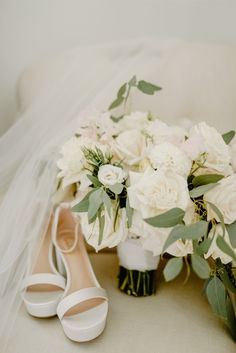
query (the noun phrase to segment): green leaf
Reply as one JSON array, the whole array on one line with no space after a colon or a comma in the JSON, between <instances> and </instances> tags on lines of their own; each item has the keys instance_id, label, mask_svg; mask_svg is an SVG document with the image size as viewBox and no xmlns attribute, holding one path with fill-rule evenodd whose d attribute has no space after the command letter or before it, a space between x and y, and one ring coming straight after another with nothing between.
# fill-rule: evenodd
<instances>
[{"instance_id":1,"label":"green leaf","mask_svg":"<svg viewBox=\"0 0 236 353\"><path fill-rule=\"evenodd\" d=\"M111 212L112 204L110 197L107 194L105 190L103 190L102 197L103 202L108 212L109 216L111 216Z\"/></svg>"},{"instance_id":2,"label":"green leaf","mask_svg":"<svg viewBox=\"0 0 236 353\"><path fill-rule=\"evenodd\" d=\"M183 225L179 225L175 226L170 233L168 238L167 239L163 249L163 253L172 243L179 239L188 240L193 240L197 239L198 240L203 237L207 234L208 226L208 222L204 221L200 221L193 224L187 226Z\"/></svg>"},{"instance_id":3,"label":"green leaf","mask_svg":"<svg viewBox=\"0 0 236 353\"><path fill-rule=\"evenodd\" d=\"M209 282L206 289L206 295L214 313L224 319L226 319L227 318L226 309L225 299L226 293L224 285L218 277L214 276Z\"/></svg>"},{"instance_id":4,"label":"green leaf","mask_svg":"<svg viewBox=\"0 0 236 353\"><path fill-rule=\"evenodd\" d=\"M227 294L226 303L226 313L228 326L230 330L231 334L235 341L236 341L236 318L234 308L231 301L230 297Z\"/></svg>"},{"instance_id":5,"label":"green leaf","mask_svg":"<svg viewBox=\"0 0 236 353\"><path fill-rule=\"evenodd\" d=\"M111 104L108 109L109 110L115 109L116 108L122 104L124 100L124 97L120 96L121 97L117 97Z\"/></svg>"},{"instance_id":6,"label":"green leaf","mask_svg":"<svg viewBox=\"0 0 236 353\"><path fill-rule=\"evenodd\" d=\"M208 252L209 249L213 240L214 239L207 238L201 242L196 248L196 251L198 255L202 255Z\"/></svg>"},{"instance_id":7,"label":"green leaf","mask_svg":"<svg viewBox=\"0 0 236 353\"><path fill-rule=\"evenodd\" d=\"M124 185L120 183L117 183L117 184L109 186L109 189L114 193L118 195L123 191Z\"/></svg>"},{"instance_id":8,"label":"green leaf","mask_svg":"<svg viewBox=\"0 0 236 353\"><path fill-rule=\"evenodd\" d=\"M128 196L127 195L126 202L126 212L128 224L128 228L130 228L132 224L133 208L130 207L130 205Z\"/></svg>"},{"instance_id":9,"label":"green leaf","mask_svg":"<svg viewBox=\"0 0 236 353\"><path fill-rule=\"evenodd\" d=\"M130 87L135 87L137 83L137 80L135 74L128 83Z\"/></svg>"},{"instance_id":10,"label":"green leaf","mask_svg":"<svg viewBox=\"0 0 236 353\"><path fill-rule=\"evenodd\" d=\"M102 186L102 185L98 179L98 178L92 175L87 174L86 177L87 175L87 177L92 183L95 187L98 187Z\"/></svg>"},{"instance_id":11,"label":"green leaf","mask_svg":"<svg viewBox=\"0 0 236 353\"><path fill-rule=\"evenodd\" d=\"M124 115L118 116L120 117L115 117L111 115L110 118L114 123L118 123L119 121L123 119Z\"/></svg>"},{"instance_id":12,"label":"green leaf","mask_svg":"<svg viewBox=\"0 0 236 353\"><path fill-rule=\"evenodd\" d=\"M220 223L222 227L223 232L223 236L225 236L225 232L226 228L224 221L224 218L221 212L218 208L218 207L211 203L212 202L207 201L207 202L210 206L213 211L218 217L221 223Z\"/></svg>"},{"instance_id":13,"label":"green leaf","mask_svg":"<svg viewBox=\"0 0 236 353\"><path fill-rule=\"evenodd\" d=\"M235 222L231 224L227 224L226 227L227 231L229 235L230 241L233 248L236 248L236 222Z\"/></svg>"},{"instance_id":14,"label":"green leaf","mask_svg":"<svg viewBox=\"0 0 236 353\"><path fill-rule=\"evenodd\" d=\"M229 144L234 137L235 136L235 132L236 131L232 130L228 132L223 134L222 136L226 144Z\"/></svg>"},{"instance_id":15,"label":"green leaf","mask_svg":"<svg viewBox=\"0 0 236 353\"><path fill-rule=\"evenodd\" d=\"M153 95L155 92L161 90L161 87L155 85L143 80L142 80L138 82L137 88L142 92L149 95Z\"/></svg>"},{"instance_id":16,"label":"green leaf","mask_svg":"<svg viewBox=\"0 0 236 353\"><path fill-rule=\"evenodd\" d=\"M174 208L160 215L153 217L145 219L144 220L150 225L154 227L172 227L182 222L183 218L185 214L185 211L179 208Z\"/></svg>"},{"instance_id":17,"label":"green leaf","mask_svg":"<svg viewBox=\"0 0 236 353\"><path fill-rule=\"evenodd\" d=\"M123 97L126 91L127 83L124 83L120 88L117 94L117 98L122 97Z\"/></svg>"},{"instance_id":18,"label":"green leaf","mask_svg":"<svg viewBox=\"0 0 236 353\"><path fill-rule=\"evenodd\" d=\"M216 240L216 243L220 250L229 256L235 261L236 261L236 256L233 250L232 249L222 236L218 236Z\"/></svg>"},{"instance_id":19,"label":"green leaf","mask_svg":"<svg viewBox=\"0 0 236 353\"><path fill-rule=\"evenodd\" d=\"M218 272L220 277L220 278L224 284L226 288L232 292L236 295L236 288L233 284L231 280L227 271L223 265L222 265L219 270Z\"/></svg>"},{"instance_id":20,"label":"green leaf","mask_svg":"<svg viewBox=\"0 0 236 353\"><path fill-rule=\"evenodd\" d=\"M167 281L171 281L172 280L178 276L182 270L183 266L183 259L180 257L176 257L178 258L173 258L169 260L165 267L163 272L165 280Z\"/></svg>"},{"instance_id":21,"label":"green leaf","mask_svg":"<svg viewBox=\"0 0 236 353\"><path fill-rule=\"evenodd\" d=\"M97 190L96 188L87 193L85 197L76 205L71 208L72 212L76 212L80 213L87 212L89 207L89 198L91 194Z\"/></svg>"},{"instance_id":22,"label":"green leaf","mask_svg":"<svg viewBox=\"0 0 236 353\"><path fill-rule=\"evenodd\" d=\"M98 245L101 245L103 239L103 235L105 223L105 219L104 215L101 215L101 212L98 212L99 229L99 234Z\"/></svg>"},{"instance_id":23,"label":"green leaf","mask_svg":"<svg viewBox=\"0 0 236 353\"><path fill-rule=\"evenodd\" d=\"M89 200L88 217L89 221L94 218L103 202L102 196L103 190L104 189L100 188L95 191L95 192L90 195Z\"/></svg>"},{"instance_id":24,"label":"green leaf","mask_svg":"<svg viewBox=\"0 0 236 353\"><path fill-rule=\"evenodd\" d=\"M209 184L216 183L222 179L223 177L224 179L224 175L218 174L208 174L204 175L200 175L193 178L192 183L194 187L198 187L199 186Z\"/></svg>"},{"instance_id":25,"label":"green leaf","mask_svg":"<svg viewBox=\"0 0 236 353\"><path fill-rule=\"evenodd\" d=\"M217 183L210 183L208 184L199 186L189 191L191 197L194 198L196 198L203 195L204 194L208 191L212 189L219 184Z\"/></svg>"},{"instance_id":26,"label":"green leaf","mask_svg":"<svg viewBox=\"0 0 236 353\"><path fill-rule=\"evenodd\" d=\"M210 267L208 263L204 258L199 255L195 254L193 254L192 253L191 258L192 267L194 271L200 278L205 279L209 278L210 272Z\"/></svg>"}]
</instances>

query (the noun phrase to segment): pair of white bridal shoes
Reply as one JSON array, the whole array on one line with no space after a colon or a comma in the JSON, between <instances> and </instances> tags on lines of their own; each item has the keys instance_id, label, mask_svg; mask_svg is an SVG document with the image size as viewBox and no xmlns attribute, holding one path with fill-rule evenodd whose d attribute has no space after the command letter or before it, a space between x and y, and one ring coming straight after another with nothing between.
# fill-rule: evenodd
<instances>
[{"instance_id":1,"label":"pair of white bridal shoes","mask_svg":"<svg viewBox=\"0 0 236 353\"><path fill-rule=\"evenodd\" d=\"M58 315L62 325L65 335L70 339L74 341L80 342L92 340L101 334L105 327L108 310L108 299L106 291L99 284L94 273L88 256L83 237L78 222L76 222L67 204L62 204L56 210L52 220L45 235L34 267L31 275L27 276L23 281L22 288L22 297L28 313L35 317L44 318ZM55 266L54 253L56 254L57 263L57 267Z\"/></svg>"}]
</instances>

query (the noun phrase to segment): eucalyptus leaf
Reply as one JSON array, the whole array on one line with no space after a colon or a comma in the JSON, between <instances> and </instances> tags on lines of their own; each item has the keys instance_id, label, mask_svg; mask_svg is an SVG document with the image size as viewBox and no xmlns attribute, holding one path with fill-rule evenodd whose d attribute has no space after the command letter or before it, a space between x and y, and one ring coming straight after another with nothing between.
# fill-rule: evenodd
<instances>
[{"instance_id":1,"label":"eucalyptus leaf","mask_svg":"<svg viewBox=\"0 0 236 353\"><path fill-rule=\"evenodd\" d=\"M226 308L226 293L225 288L222 282L218 277L214 276L209 282L206 289L206 295L214 313L224 319L227 319Z\"/></svg>"},{"instance_id":2,"label":"eucalyptus leaf","mask_svg":"<svg viewBox=\"0 0 236 353\"><path fill-rule=\"evenodd\" d=\"M205 279L209 278L210 274L210 267L208 263L204 258L197 254L193 254L192 253L191 258L192 267L194 271L200 278Z\"/></svg>"},{"instance_id":3,"label":"eucalyptus leaf","mask_svg":"<svg viewBox=\"0 0 236 353\"><path fill-rule=\"evenodd\" d=\"M127 219L128 227L129 229L132 225L133 207L132 209L129 202L129 199L127 195L126 202L126 211Z\"/></svg>"},{"instance_id":4,"label":"eucalyptus leaf","mask_svg":"<svg viewBox=\"0 0 236 353\"><path fill-rule=\"evenodd\" d=\"M218 183L208 183L210 184L203 185L196 187L189 192L191 197L194 198L200 197L201 196L218 185Z\"/></svg>"},{"instance_id":5,"label":"eucalyptus leaf","mask_svg":"<svg viewBox=\"0 0 236 353\"><path fill-rule=\"evenodd\" d=\"M140 82L139 80L137 87L141 92L149 95L153 95L155 92L161 90L161 87L155 85L143 80L141 80Z\"/></svg>"},{"instance_id":6,"label":"eucalyptus leaf","mask_svg":"<svg viewBox=\"0 0 236 353\"><path fill-rule=\"evenodd\" d=\"M102 196L103 192L103 190L104 189L100 188L95 191L95 192L90 195L89 200L88 217L89 221L96 215L103 202Z\"/></svg>"},{"instance_id":7,"label":"eucalyptus leaf","mask_svg":"<svg viewBox=\"0 0 236 353\"><path fill-rule=\"evenodd\" d=\"M102 197L103 202L108 212L109 216L111 216L111 212L112 204L110 197L107 194L105 190L103 190Z\"/></svg>"},{"instance_id":8,"label":"eucalyptus leaf","mask_svg":"<svg viewBox=\"0 0 236 353\"><path fill-rule=\"evenodd\" d=\"M135 74L130 80L128 83L130 87L135 87L137 83L137 80Z\"/></svg>"},{"instance_id":9,"label":"eucalyptus leaf","mask_svg":"<svg viewBox=\"0 0 236 353\"><path fill-rule=\"evenodd\" d=\"M182 270L183 266L183 261L182 257L177 257L169 260L165 267L163 272L165 280L167 281L171 281L172 280L178 276Z\"/></svg>"},{"instance_id":10,"label":"eucalyptus leaf","mask_svg":"<svg viewBox=\"0 0 236 353\"><path fill-rule=\"evenodd\" d=\"M120 96L121 97L117 97L111 104L108 109L109 110L115 109L116 108L122 104L124 100L124 97Z\"/></svg>"},{"instance_id":11,"label":"eucalyptus leaf","mask_svg":"<svg viewBox=\"0 0 236 353\"><path fill-rule=\"evenodd\" d=\"M105 218L103 214L102 216L100 211L98 215L99 227L99 234L98 245L100 246L102 242L103 238L103 235L105 223Z\"/></svg>"},{"instance_id":12,"label":"eucalyptus leaf","mask_svg":"<svg viewBox=\"0 0 236 353\"><path fill-rule=\"evenodd\" d=\"M208 238L204 239L196 248L196 251L198 255L202 255L207 253L210 247L213 240L214 239Z\"/></svg>"},{"instance_id":13,"label":"eucalyptus leaf","mask_svg":"<svg viewBox=\"0 0 236 353\"><path fill-rule=\"evenodd\" d=\"M218 208L217 206L216 206L212 203L208 201L207 202L207 203L211 208L213 211L218 217L221 223L220 222L223 232L223 236L225 236L225 232L226 228L224 221L224 218L221 212Z\"/></svg>"},{"instance_id":14,"label":"eucalyptus leaf","mask_svg":"<svg viewBox=\"0 0 236 353\"><path fill-rule=\"evenodd\" d=\"M216 183L222 179L223 177L224 179L224 175L218 174L208 174L204 175L200 175L193 178L192 183L194 187L198 187L199 186L209 184Z\"/></svg>"},{"instance_id":15,"label":"eucalyptus leaf","mask_svg":"<svg viewBox=\"0 0 236 353\"><path fill-rule=\"evenodd\" d=\"M218 236L216 240L216 243L220 250L229 256L235 261L236 261L236 257L235 253L229 245L222 236Z\"/></svg>"},{"instance_id":16,"label":"eucalyptus leaf","mask_svg":"<svg viewBox=\"0 0 236 353\"><path fill-rule=\"evenodd\" d=\"M157 216L145 219L144 220L150 225L154 227L172 227L182 222L183 218L185 214L185 211L179 208L174 208Z\"/></svg>"},{"instance_id":17,"label":"eucalyptus leaf","mask_svg":"<svg viewBox=\"0 0 236 353\"><path fill-rule=\"evenodd\" d=\"M85 197L76 205L71 208L72 212L76 212L80 213L87 212L89 207L89 198L91 194L97 190L97 188L94 189L87 193Z\"/></svg>"},{"instance_id":18,"label":"eucalyptus leaf","mask_svg":"<svg viewBox=\"0 0 236 353\"><path fill-rule=\"evenodd\" d=\"M163 249L163 253L172 243L179 239L188 240L193 240L197 239L198 240L203 237L207 234L208 226L208 222L204 221L200 221L193 224L187 226L185 225L178 225L174 227L170 233L168 238L167 239Z\"/></svg>"},{"instance_id":19,"label":"eucalyptus leaf","mask_svg":"<svg viewBox=\"0 0 236 353\"><path fill-rule=\"evenodd\" d=\"M111 115L110 118L114 123L118 123L119 121L123 119L124 115L118 116L120 117L115 117Z\"/></svg>"},{"instance_id":20,"label":"eucalyptus leaf","mask_svg":"<svg viewBox=\"0 0 236 353\"><path fill-rule=\"evenodd\" d=\"M118 183L114 185L110 185L109 188L112 192L118 195L123 191L124 185L120 183Z\"/></svg>"},{"instance_id":21,"label":"eucalyptus leaf","mask_svg":"<svg viewBox=\"0 0 236 353\"><path fill-rule=\"evenodd\" d=\"M230 298L231 297L227 295L226 302L226 313L228 326L230 330L231 334L235 341L236 341L236 318L234 308Z\"/></svg>"},{"instance_id":22,"label":"eucalyptus leaf","mask_svg":"<svg viewBox=\"0 0 236 353\"><path fill-rule=\"evenodd\" d=\"M229 235L230 241L233 248L236 248L236 222L235 222L231 224L227 224L226 227L227 231Z\"/></svg>"},{"instance_id":23,"label":"eucalyptus leaf","mask_svg":"<svg viewBox=\"0 0 236 353\"><path fill-rule=\"evenodd\" d=\"M229 144L234 137L235 136L235 132L236 131L232 130L228 132L223 134L222 136L226 144Z\"/></svg>"},{"instance_id":24,"label":"eucalyptus leaf","mask_svg":"<svg viewBox=\"0 0 236 353\"><path fill-rule=\"evenodd\" d=\"M98 179L98 178L92 175L87 174L86 177L87 175L87 177L92 183L95 187L98 187L102 186L102 185Z\"/></svg>"},{"instance_id":25,"label":"eucalyptus leaf","mask_svg":"<svg viewBox=\"0 0 236 353\"><path fill-rule=\"evenodd\" d=\"M220 277L220 278L224 284L227 289L232 292L236 295L236 287L232 282L226 269L222 264L218 272Z\"/></svg>"},{"instance_id":26,"label":"eucalyptus leaf","mask_svg":"<svg viewBox=\"0 0 236 353\"><path fill-rule=\"evenodd\" d=\"M124 83L120 88L117 94L117 98L122 97L123 97L126 91L127 85L127 83Z\"/></svg>"}]
</instances>

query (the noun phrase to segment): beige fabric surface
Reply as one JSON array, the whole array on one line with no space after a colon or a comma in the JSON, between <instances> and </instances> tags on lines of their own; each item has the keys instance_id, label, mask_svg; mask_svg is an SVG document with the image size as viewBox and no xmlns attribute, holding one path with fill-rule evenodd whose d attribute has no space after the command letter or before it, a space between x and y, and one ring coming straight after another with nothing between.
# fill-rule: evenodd
<instances>
[{"instance_id":1,"label":"beige fabric surface","mask_svg":"<svg viewBox=\"0 0 236 353\"><path fill-rule=\"evenodd\" d=\"M92 342L80 344L69 341L64 335L58 319L37 319L30 317L22 307L12 334L7 353L98 353L200 353L204 352L211 353L234 353L236 349L235 345L222 322L215 317L201 292L203 283L195 275L191 275L190 280L184 285L184 274L178 279L170 283L165 283L163 279L159 274L159 287L156 296L141 298L130 297L118 291L116 276L118 268L117 258L115 254L91 254L91 260L101 285L107 289L110 300L109 312L107 326L103 334Z\"/></svg>"}]
</instances>

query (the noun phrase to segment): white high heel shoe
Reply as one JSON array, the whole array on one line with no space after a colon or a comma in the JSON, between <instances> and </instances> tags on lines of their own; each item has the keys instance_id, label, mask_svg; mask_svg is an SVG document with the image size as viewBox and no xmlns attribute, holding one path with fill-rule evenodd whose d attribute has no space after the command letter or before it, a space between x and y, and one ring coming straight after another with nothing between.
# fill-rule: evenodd
<instances>
[{"instance_id":1,"label":"white high heel shoe","mask_svg":"<svg viewBox=\"0 0 236 353\"><path fill-rule=\"evenodd\" d=\"M57 270L54 264L53 253L53 247L51 239L51 223L50 223L43 240L32 274L24 278L21 288L22 292L22 299L29 314L36 317L42 318L55 316L58 304L62 298L66 285L65 279Z\"/></svg>"},{"instance_id":2,"label":"white high heel shoe","mask_svg":"<svg viewBox=\"0 0 236 353\"><path fill-rule=\"evenodd\" d=\"M89 260L83 237L78 224L67 205L66 204L59 206L55 213L55 220L52 232L53 241L55 246L60 253L66 270L67 278L67 283L64 295L57 308L57 314L61 322L65 335L70 339L74 341L80 342L92 340L101 334L105 327L108 310L108 299L106 291L101 287L96 278Z\"/></svg>"}]
</instances>

